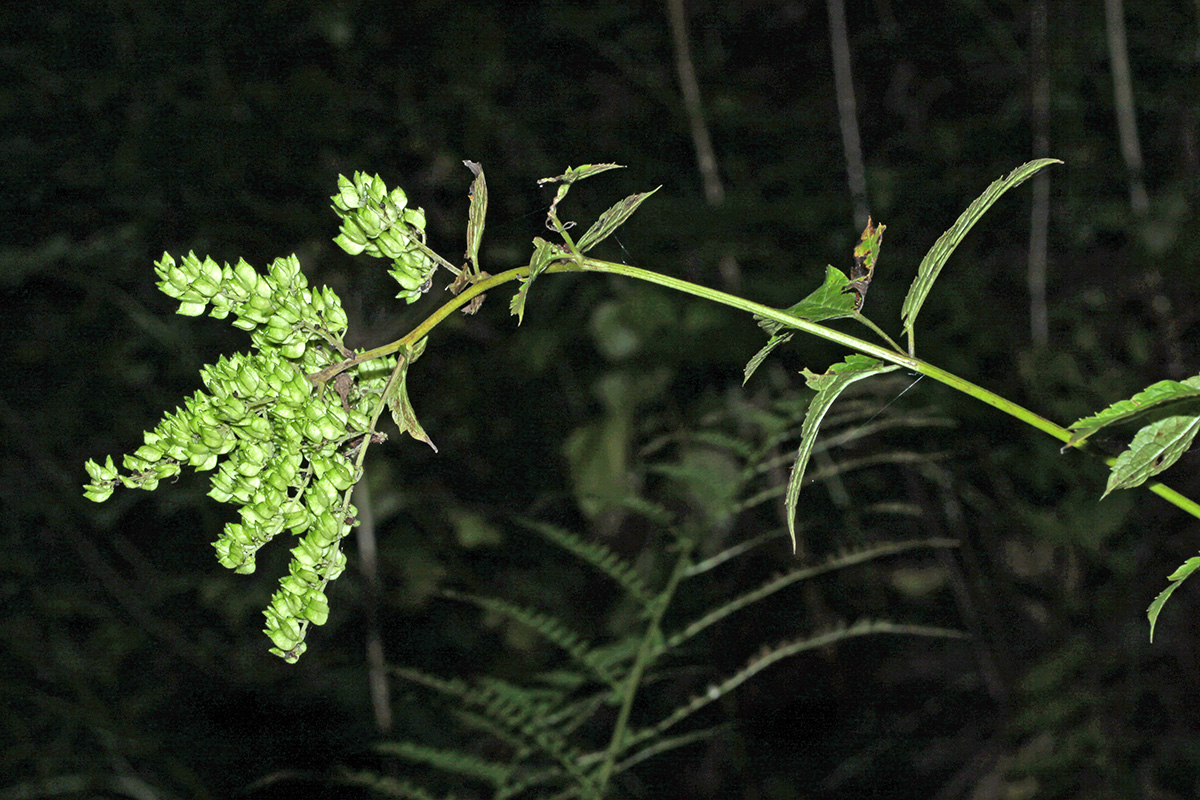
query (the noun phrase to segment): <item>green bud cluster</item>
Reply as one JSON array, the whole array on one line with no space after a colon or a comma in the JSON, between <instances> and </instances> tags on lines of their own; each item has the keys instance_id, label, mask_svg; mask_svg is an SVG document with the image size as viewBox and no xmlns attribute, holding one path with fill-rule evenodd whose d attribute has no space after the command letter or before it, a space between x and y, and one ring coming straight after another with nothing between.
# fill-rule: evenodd
<instances>
[{"instance_id":1,"label":"green bud cluster","mask_svg":"<svg viewBox=\"0 0 1200 800\"><path fill-rule=\"evenodd\" d=\"M209 496L239 506L239 519L226 525L215 545L219 563L244 575L254 571L257 551L285 530L300 539L291 551L291 565L265 613L267 634L274 645L272 652L294 662L303 652L308 624L322 625L328 618L327 584L341 574L347 562L339 544L356 523L350 492L361 475L361 459L354 456L373 433L371 413L377 406L396 361L393 356L365 362L345 371L338 386L317 386L309 377L349 354L341 342L348 322L338 297L330 288L310 289L295 256L277 259L263 275L241 260L233 267L191 255L177 261L166 253L156 266L161 291L180 301L179 313L195 317L211 306L211 317L234 317L233 325L250 332L254 352L224 357L200 370L204 386L144 436L144 445L122 458L123 473L109 456L103 464L89 460L85 496L98 503L108 499L116 486L154 490L160 481L177 476L185 464L202 471L213 470Z\"/></svg>"},{"instance_id":2,"label":"green bud cluster","mask_svg":"<svg viewBox=\"0 0 1200 800\"><path fill-rule=\"evenodd\" d=\"M436 264L425 249L425 215L421 208L407 208L407 197L402 189L397 188L389 192L383 180L377 175L371 176L356 172L352 180L339 175L338 194L332 196L333 208L343 220L340 235L333 240L351 255L365 254L393 260L389 272L403 288L397 296L411 304L430 288Z\"/></svg>"}]
</instances>

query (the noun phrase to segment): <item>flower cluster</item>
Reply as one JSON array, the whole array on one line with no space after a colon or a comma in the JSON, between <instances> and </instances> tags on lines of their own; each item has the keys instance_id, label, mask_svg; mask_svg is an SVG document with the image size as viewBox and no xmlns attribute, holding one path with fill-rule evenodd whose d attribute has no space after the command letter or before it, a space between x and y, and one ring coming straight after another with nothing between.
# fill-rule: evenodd
<instances>
[{"instance_id":1,"label":"flower cluster","mask_svg":"<svg viewBox=\"0 0 1200 800\"><path fill-rule=\"evenodd\" d=\"M154 490L161 480L179 475L183 464L214 472L209 493L214 499L239 505L239 520L226 525L215 546L220 564L244 574L254 572L256 552L284 529L299 537L288 571L266 611L266 632L275 645L272 652L294 662L303 652L308 624L322 625L329 615L325 587L343 572L346 560L338 545L355 524L356 509L350 502L350 492L361 475L361 458L353 458L373 432L370 412L382 403L381 396L396 360L388 357L362 363L340 374L333 385L317 385L308 377L349 354L341 342L348 322L338 297L331 289L309 289L295 257L277 259L263 276L243 261L232 267L190 255L178 262L167 254L156 265L162 291L180 301L179 313L196 316L210 306L212 317L235 316L234 325L250 332L255 351L218 360L200 371L205 386L144 436L144 445L123 458L124 475L109 456L103 465L91 460L85 465L92 481L84 488L86 497L101 503L117 485Z\"/></svg>"},{"instance_id":2,"label":"flower cluster","mask_svg":"<svg viewBox=\"0 0 1200 800\"><path fill-rule=\"evenodd\" d=\"M351 255L365 254L393 260L389 272L403 288L397 297L412 303L430 288L436 264L425 246L425 217L422 208L407 208L407 197L402 189L397 188L389 192L383 180L377 175L371 176L356 172L352 181L344 176L339 176L339 194L332 196L334 209L342 219L341 234L333 240Z\"/></svg>"}]
</instances>

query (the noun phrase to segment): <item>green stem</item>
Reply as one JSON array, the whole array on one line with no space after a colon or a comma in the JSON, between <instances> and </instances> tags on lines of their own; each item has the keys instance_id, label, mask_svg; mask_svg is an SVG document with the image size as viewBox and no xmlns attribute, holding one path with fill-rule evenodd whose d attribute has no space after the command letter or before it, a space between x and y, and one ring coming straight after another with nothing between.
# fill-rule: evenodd
<instances>
[{"instance_id":1,"label":"green stem","mask_svg":"<svg viewBox=\"0 0 1200 800\"><path fill-rule=\"evenodd\" d=\"M615 274L655 284L764 318L929 377L995 408L1065 443L1071 439L1070 431L1009 400L960 377L910 355L878 345L792 315L785 311L760 304L731 294L637 267L584 257L580 262L559 262L546 267L545 273L577 272L582 271ZM316 383L322 383L355 364L394 353L409 344L417 342L446 317L478 295L505 283L528 276L529 266L506 271L471 286L433 313L403 338L361 354L308 377ZM1148 482L1146 488L1190 515L1200 518L1200 504L1157 482ZM1105 463L1111 467L1116 459L1108 458ZM1075 449L1087 451L1082 444Z\"/></svg>"},{"instance_id":2,"label":"green stem","mask_svg":"<svg viewBox=\"0 0 1200 800\"><path fill-rule=\"evenodd\" d=\"M646 669L656 656L661 653L661 623L672 598L680 582L686 574L691 563L691 553L695 545L695 540L689 536L682 535L677 538L680 554L666 586L656 598L653 612L625 685L623 702L613 729L613 733L597 778L598 793L602 796L610 778L617 759L623 750L625 736L634 700Z\"/></svg>"}]
</instances>

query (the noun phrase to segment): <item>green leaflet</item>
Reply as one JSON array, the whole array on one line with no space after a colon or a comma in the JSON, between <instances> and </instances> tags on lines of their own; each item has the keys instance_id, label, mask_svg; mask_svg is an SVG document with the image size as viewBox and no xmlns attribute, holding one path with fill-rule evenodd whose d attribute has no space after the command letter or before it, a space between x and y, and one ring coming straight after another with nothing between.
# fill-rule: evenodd
<instances>
[{"instance_id":1,"label":"green leaflet","mask_svg":"<svg viewBox=\"0 0 1200 800\"><path fill-rule=\"evenodd\" d=\"M510 314L518 316L518 326L522 321L529 288L535 278L561 254L560 249L555 245L537 236L534 241L535 250L530 262L530 271L528 277L521 279L519 288L510 301Z\"/></svg>"},{"instance_id":2,"label":"green leaflet","mask_svg":"<svg viewBox=\"0 0 1200 800\"><path fill-rule=\"evenodd\" d=\"M509 764L490 761L475 755L444 748L431 747L408 741L389 741L375 744L373 748L376 752L403 759L412 763L429 765L449 773L481 781L493 787L503 786L511 776L512 768ZM423 791L414 796L425 795Z\"/></svg>"},{"instance_id":3,"label":"green leaflet","mask_svg":"<svg viewBox=\"0 0 1200 800\"><path fill-rule=\"evenodd\" d=\"M1158 615L1168 599L1184 580L1200 567L1200 557L1191 557L1167 578L1171 583L1156 597L1147 610L1150 627L1150 641L1153 642L1154 631Z\"/></svg>"},{"instance_id":4,"label":"green leaflet","mask_svg":"<svg viewBox=\"0 0 1200 800\"><path fill-rule=\"evenodd\" d=\"M584 253L609 236L635 212L642 202L659 190L660 186L648 192L631 195L618 202L602 213L584 235L576 242L579 252Z\"/></svg>"},{"instance_id":5,"label":"green leaflet","mask_svg":"<svg viewBox=\"0 0 1200 800\"><path fill-rule=\"evenodd\" d=\"M898 365L883 365L883 361L858 354L850 354L843 362L833 365L825 374L817 374L805 369L804 373L808 386L817 391L806 412L801 431L801 441L787 488L785 504L787 510L789 534L796 550L795 519L798 498L805 470L813 449L820 423L834 401L850 384L868 377L898 369Z\"/></svg>"},{"instance_id":6,"label":"green leaflet","mask_svg":"<svg viewBox=\"0 0 1200 800\"><path fill-rule=\"evenodd\" d=\"M787 313L814 322L853 316L859 296L848 293L851 282L844 273L832 266L827 266L825 281L820 287L802 300L787 309ZM743 385L747 383L756 370L776 347L792 338L792 333L780 334L786 325L775 321L758 318L759 325L772 336L767 344L751 358L745 367Z\"/></svg>"},{"instance_id":7,"label":"green leaflet","mask_svg":"<svg viewBox=\"0 0 1200 800\"><path fill-rule=\"evenodd\" d=\"M414 438L429 445L436 453L437 449L418 421L407 393L406 380L408 367L423 353L428 339L423 338L398 357L398 362L387 387L384 393L394 421L402 434L406 432Z\"/></svg>"},{"instance_id":8,"label":"green leaflet","mask_svg":"<svg viewBox=\"0 0 1200 800\"><path fill-rule=\"evenodd\" d=\"M902 306L903 329L910 337L918 314L941 270L954 250L974 225L995 201L1010 189L1020 184L1046 166L1062 162L1056 159L1045 158L1031 161L1015 169L1007 176L994 182L971 204L948 230L936 241L919 266L918 273L911 286Z\"/></svg>"},{"instance_id":9,"label":"green leaflet","mask_svg":"<svg viewBox=\"0 0 1200 800\"><path fill-rule=\"evenodd\" d=\"M787 312L815 324L825 320L853 316L858 296L846 293L851 284L845 273L833 266L826 266L826 281L813 293L787 310ZM774 320L758 318L758 325L770 334L770 339L746 364L742 385L749 383L750 377L774 349L792 337L791 333L779 333L787 326Z\"/></svg>"},{"instance_id":10,"label":"green leaflet","mask_svg":"<svg viewBox=\"0 0 1200 800\"><path fill-rule=\"evenodd\" d=\"M1067 427L1074 432L1068 442L1068 447L1077 445L1105 427L1121 422L1127 421L1139 415L1166 404L1200 397L1200 375L1180 381L1166 380L1155 383L1128 399L1116 402L1097 414L1080 419Z\"/></svg>"},{"instance_id":11,"label":"green leaflet","mask_svg":"<svg viewBox=\"0 0 1200 800\"><path fill-rule=\"evenodd\" d=\"M790 340L794 334L790 332L786 333L778 333L772 336L768 343L755 354L747 364L744 370L744 375L743 386L747 383L752 375L766 358L777 346Z\"/></svg>"},{"instance_id":12,"label":"green leaflet","mask_svg":"<svg viewBox=\"0 0 1200 800\"><path fill-rule=\"evenodd\" d=\"M1194 415L1184 416L1170 416L1152 423L1139 430L1128 449L1121 454L1113 465L1103 497L1115 490L1135 487L1174 464L1190 446L1200 429L1200 416Z\"/></svg>"},{"instance_id":13,"label":"green leaflet","mask_svg":"<svg viewBox=\"0 0 1200 800\"><path fill-rule=\"evenodd\" d=\"M540 179L538 181L539 186L554 183L560 184L555 197L549 209L549 215L551 219L555 218L558 204L564 199L572 184L577 181L582 180L608 170L625 167L623 165L608 163L594 165L589 164L567 169L564 173L558 176Z\"/></svg>"},{"instance_id":14,"label":"green leaflet","mask_svg":"<svg viewBox=\"0 0 1200 800\"><path fill-rule=\"evenodd\" d=\"M846 291L852 283L845 274L833 266L827 266L824 283L809 295L786 310L785 312L812 322L817 322L853 316L855 311L856 297ZM759 324L769 333L773 335L786 326L778 322L760 319Z\"/></svg>"},{"instance_id":15,"label":"green leaflet","mask_svg":"<svg viewBox=\"0 0 1200 800\"><path fill-rule=\"evenodd\" d=\"M554 177L539 179L537 184L542 185L552 183L559 183L570 184L612 169L623 168L625 166L613 163L604 163L600 164L587 164L572 168L568 168L563 174Z\"/></svg>"},{"instance_id":16,"label":"green leaflet","mask_svg":"<svg viewBox=\"0 0 1200 800\"><path fill-rule=\"evenodd\" d=\"M827 266L824 283L816 290L799 302L787 309L788 313L811 322L818 322L854 316L877 332L877 328L859 315L879 254L885 225L875 225L869 220L854 250L854 264L850 278L832 266ZM790 339L792 334L779 334L786 324L758 318L759 324L772 336L767 344L750 359L744 371L743 386L765 359L776 347Z\"/></svg>"}]
</instances>

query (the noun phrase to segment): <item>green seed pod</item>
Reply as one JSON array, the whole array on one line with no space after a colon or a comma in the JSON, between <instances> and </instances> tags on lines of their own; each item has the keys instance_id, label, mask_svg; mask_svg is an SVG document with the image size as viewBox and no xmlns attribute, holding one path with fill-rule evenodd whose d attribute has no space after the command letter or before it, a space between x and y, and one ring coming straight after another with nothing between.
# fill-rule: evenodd
<instances>
[{"instance_id":1,"label":"green seed pod","mask_svg":"<svg viewBox=\"0 0 1200 800\"><path fill-rule=\"evenodd\" d=\"M249 459L242 459L237 464L236 469L239 474L246 477L255 476L262 470L262 464Z\"/></svg>"},{"instance_id":2,"label":"green seed pod","mask_svg":"<svg viewBox=\"0 0 1200 800\"><path fill-rule=\"evenodd\" d=\"M380 176L376 175L369 177L363 174L362 179L366 189L367 196L376 203L382 203L387 193L386 185Z\"/></svg>"},{"instance_id":3,"label":"green seed pod","mask_svg":"<svg viewBox=\"0 0 1200 800\"><path fill-rule=\"evenodd\" d=\"M421 231L424 231L426 224L426 219L425 214L422 208L414 208L405 210L402 216L403 221L408 225Z\"/></svg>"},{"instance_id":4,"label":"green seed pod","mask_svg":"<svg viewBox=\"0 0 1200 800\"><path fill-rule=\"evenodd\" d=\"M339 174L338 183L339 194L331 198L335 202L335 207L342 210L346 210L358 208L361 204L360 194L356 186L350 180Z\"/></svg>"},{"instance_id":5,"label":"green seed pod","mask_svg":"<svg viewBox=\"0 0 1200 800\"><path fill-rule=\"evenodd\" d=\"M310 587L317 586L321 583L321 577L317 572L309 567L304 565L294 558L289 566L289 570L292 576L301 581L305 585Z\"/></svg>"},{"instance_id":6,"label":"green seed pod","mask_svg":"<svg viewBox=\"0 0 1200 800\"><path fill-rule=\"evenodd\" d=\"M329 473L328 477L334 487L340 491L344 491L352 486L357 482L354 473L350 467L343 463L337 463Z\"/></svg>"},{"instance_id":7,"label":"green seed pod","mask_svg":"<svg viewBox=\"0 0 1200 800\"><path fill-rule=\"evenodd\" d=\"M303 430L305 438L312 443L319 444L325 439L324 434L321 426L316 421L308 420L303 423Z\"/></svg>"},{"instance_id":8,"label":"green seed pod","mask_svg":"<svg viewBox=\"0 0 1200 800\"><path fill-rule=\"evenodd\" d=\"M344 572L347 561L345 554L335 546L330 554L328 565L325 573L327 580L332 581L337 579Z\"/></svg>"},{"instance_id":9,"label":"green seed pod","mask_svg":"<svg viewBox=\"0 0 1200 800\"><path fill-rule=\"evenodd\" d=\"M322 553L337 540L339 532L338 527L332 516L324 514L329 504L321 497L306 497L309 510L315 518L315 522L305 535L305 540L309 542L314 549Z\"/></svg>"},{"instance_id":10,"label":"green seed pod","mask_svg":"<svg viewBox=\"0 0 1200 800\"><path fill-rule=\"evenodd\" d=\"M305 603L299 614L316 625L324 625L328 619L329 609L327 597L321 590L313 588L304 598Z\"/></svg>"},{"instance_id":11,"label":"green seed pod","mask_svg":"<svg viewBox=\"0 0 1200 800\"><path fill-rule=\"evenodd\" d=\"M135 452L136 457L147 462L154 462L158 460L163 456L163 450L148 443L140 447Z\"/></svg>"},{"instance_id":12,"label":"green seed pod","mask_svg":"<svg viewBox=\"0 0 1200 800\"><path fill-rule=\"evenodd\" d=\"M254 293L259 279L259 275L255 269L243 259L239 259L237 263L232 269L232 281L248 296Z\"/></svg>"},{"instance_id":13,"label":"green seed pod","mask_svg":"<svg viewBox=\"0 0 1200 800\"><path fill-rule=\"evenodd\" d=\"M410 243L399 228L393 227L381 232L375 240L375 244L384 256L393 259L398 257L409 249Z\"/></svg>"},{"instance_id":14,"label":"green seed pod","mask_svg":"<svg viewBox=\"0 0 1200 800\"><path fill-rule=\"evenodd\" d=\"M312 528L291 552L295 560L307 567L314 568L325 563L328 546L320 543L312 534Z\"/></svg>"},{"instance_id":15,"label":"green seed pod","mask_svg":"<svg viewBox=\"0 0 1200 800\"><path fill-rule=\"evenodd\" d=\"M374 208L367 206L358 210L353 220L365 235L367 239L372 240L379 236L384 228L385 222Z\"/></svg>"},{"instance_id":16,"label":"green seed pod","mask_svg":"<svg viewBox=\"0 0 1200 800\"><path fill-rule=\"evenodd\" d=\"M264 631L278 648L283 651L291 651L301 644L302 633L299 626L294 619L288 617L272 616L268 610L267 616L268 620L267 627Z\"/></svg>"},{"instance_id":17,"label":"green seed pod","mask_svg":"<svg viewBox=\"0 0 1200 800\"><path fill-rule=\"evenodd\" d=\"M332 240L346 252L350 255L356 256L362 253L366 248L367 244L366 237L359 232L352 226L347 225L342 227L342 232Z\"/></svg>"},{"instance_id":18,"label":"green seed pod","mask_svg":"<svg viewBox=\"0 0 1200 800\"><path fill-rule=\"evenodd\" d=\"M331 416L322 418L315 423L320 430L323 439L328 440L335 440L339 439L347 432L344 423L340 424ZM341 415L344 420L345 412L342 410ZM337 410L341 411L340 406Z\"/></svg>"},{"instance_id":19,"label":"green seed pod","mask_svg":"<svg viewBox=\"0 0 1200 800\"><path fill-rule=\"evenodd\" d=\"M97 483L91 483L84 486L84 497L96 503L104 502L113 494L113 487L109 485Z\"/></svg>"},{"instance_id":20,"label":"green seed pod","mask_svg":"<svg viewBox=\"0 0 1200 800\"><path fill-rule=\"evenodd\" d=\"M290 574L281 578L280 583L281 588L289 594L303 597L310 591L310 586L304 581L294 575Z\"/></svg>"},{"instance_id":21,"label":"green seed pod","mask_svg":"<svg viewBox=\"0 0 1200 800\"><path fill-rule=\"evenodd\" d=\"M159 465L154 468L153 473L155 479L160 481L169 478L173 478L177 476L182 472L179 463L169 462L160 462Z\"/></svg>"}]
</instances>

